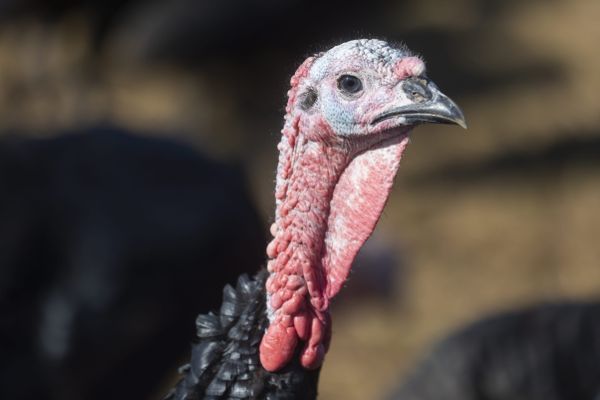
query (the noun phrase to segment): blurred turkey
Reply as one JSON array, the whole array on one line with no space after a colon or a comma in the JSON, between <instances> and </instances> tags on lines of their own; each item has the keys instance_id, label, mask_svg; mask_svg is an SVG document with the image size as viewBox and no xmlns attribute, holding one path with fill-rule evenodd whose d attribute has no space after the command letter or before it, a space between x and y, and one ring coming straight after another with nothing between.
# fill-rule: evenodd
<instances>
[{"instance_id":1,"label":"blurred turkey","mask_svg":"<svg viewBox=\"0 0 600 400\"><path fill-rule=\"evenodd\" d=\"M600 399L600 303L580 303L572 302L541 305L527 309L508 312L485 318L464 328L438 343L402 385L389 399L400 400L594 400Z\"/></svg>"},{"instance_id":2,"label":"blurred turkey","mask_svg":"<svg viewBox=\"0 0 600 400\"><path fill-rule=\"evenodd\" d=\"M187 146L170 140L138 136L113 128L97 128L84 133L72 133L46 139L3 138L0 144L0 344L0 397L9 399L142 399L157 391L162 377L178 362L178 356L186 352L191 331L190 322L201 308L207 310L218 306L223 285L234 280L242 272L254 269L263 259L264 230L246 190L244 178L239 170L209 159Z\"/></svg>"}]
</instances>

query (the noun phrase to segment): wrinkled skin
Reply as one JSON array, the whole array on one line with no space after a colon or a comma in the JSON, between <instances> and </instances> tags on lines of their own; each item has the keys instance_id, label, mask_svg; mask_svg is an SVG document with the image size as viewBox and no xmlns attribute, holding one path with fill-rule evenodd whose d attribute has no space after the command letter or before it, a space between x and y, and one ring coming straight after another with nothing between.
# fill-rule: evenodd
<instances>
[{"instance_id":1,"label":"wrinkled skin","mask_svg":"<svg viewBox=\"0 0 600 400\"><path fill-rule=\"evenodd\" d=\"M390 192L402 154L408 143L408 134L415 124L422 122L449 122L464 125L462 114L455 105L424 77L425 67L423 61L404 48L394 48L380 40L357 40L345 43L304 61L292 79L281 142L276 187L276 218L271 230L274 237L267 249L270 276L266 283L267 303L270 325L261 341L260 356L265 370L274 371L285 365L293 355L297 346L301 343L300 363L307 368L315 368L321 365L331 337L330 299L337 294L347 277L354 257L374 229Z\"/></svg>"}]
</instances>

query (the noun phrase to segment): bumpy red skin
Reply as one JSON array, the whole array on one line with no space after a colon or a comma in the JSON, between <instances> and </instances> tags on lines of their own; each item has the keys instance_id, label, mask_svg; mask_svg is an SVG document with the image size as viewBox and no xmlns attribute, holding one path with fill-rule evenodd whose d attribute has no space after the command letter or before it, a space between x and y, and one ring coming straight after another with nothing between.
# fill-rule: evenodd
<instances>
[{"instance_id":1,"label":"bumpy red skin","mask_svg":"<svg viewBox=\"0 0 600 400\"><path fill-rule=\"evenodd\" d=\"M389 138L383 147L380 139L375 139L369 144L354 148L348 145L321 116L303 119L302 114L295 112L299 82L307 75L313 62L311 57L298 70L292 79L287 108L286 124L282 132L283 136L278 148L280 152L276 192L276 219L272 229L274 238L267 248L269 270L271 274L267 282L268 306L271 322L260 344L260 356L263 367L274 372L289 362L299 342L305 343L299 359L305 368L315 368L321 365L331 337L331 318L328 311L330 299L338 292L346 279L355 255L374 229L390 192L402 153L408 142L407 133ZM410 75L414 69L423 69L420 59L410 58L396 64L390 72L396 80Z\"/></svg>"},{"instance_id":2,"label":"bumpy red skin","mask_svg":"<svg viewBox=\"0 0 600 400\"><path fill-rule=\"evenodd\" d=\"M274 355L263 359L263 365L268 369L276 369L287 362L293 353L298 339L307 341L301 359L303 365L310 368L318 366L324 355L326 344L323 340L326 335L326 329L330 329L328 310L328 297L324 295L327 284L322 268L315 267L322 264L321 260L326 232L322 227L326 224L337 177L346 163L346 155L338 149L325 146L320 143L312 143L301 137L296 145L300 150L295 164L299 167L292 172L279 211L279 218L277 222L277 234L269 246L268 254L271 259L268 267L272 273L267 283L267 291L270 296L270 305L274 310L278 310L263 340L262 355Z\"/></svg>"}]
</instances>

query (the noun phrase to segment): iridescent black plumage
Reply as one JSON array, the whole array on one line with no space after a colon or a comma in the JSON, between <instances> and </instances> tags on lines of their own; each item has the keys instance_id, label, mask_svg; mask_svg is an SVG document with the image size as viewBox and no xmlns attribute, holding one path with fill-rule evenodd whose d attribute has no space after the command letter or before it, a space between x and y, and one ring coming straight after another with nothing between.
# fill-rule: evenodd
<instances>
[{"instance_id":1,"label":"iridescent black plumage","mask_svg":"<svg viewBox=\"0 0 600 400\"><path fill-rule=\"evenodd\" d=\"M266 296L264 288L268 272L262 269L252 280L246 274L240 277L235 288L228 285L224 288L223 303L218 314L201 314L196 321L198 341L193 345L190 363L180 368L183 378L164 400L190 400L207 399L211 400L240 399L316 399L319 370L307 370L299 365L298 357L280 371L273 373L264 370L260 364L258 350L262 336L268 324L265 305Z\"/></svg>"},{"instance_id":2,"label":"iridescent black plumage","mask_svg":"<svg viewBox=\"0 0 600 400\"><path fill-rule=\"evenodd\" d=\"M404 400L600 400L600 303L575 303L549 304L489 317L470 325L440 342L399 389L389 399Z\"/></svg>"}]
</instances>

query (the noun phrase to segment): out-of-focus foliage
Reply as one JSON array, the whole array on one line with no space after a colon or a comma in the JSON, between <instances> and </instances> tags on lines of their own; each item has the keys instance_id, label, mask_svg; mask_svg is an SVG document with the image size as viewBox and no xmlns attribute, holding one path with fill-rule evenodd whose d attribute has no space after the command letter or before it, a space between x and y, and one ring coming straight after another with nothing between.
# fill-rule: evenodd
<instances>
[{"instance_id":1,"label":"out-of-focus foliage","mask_svg":"<svg viewBox=\"0 0 600 400\"><path fill-rule=\"evenodd\" d=\"M469 125L467 133L446 127L418 127L372 246L402 261L402 269L389 271L376 256L357 263L357 275L374 270L386 279L374 279L370 290L392 293L376 300L351 280L335 311L333 344L321 377L321 398L364 399L383 394L431 341L456 326L491 311L559 297L595 297L600 290L600 212L600 102L599 3L594 0L505 1L495 0L459 0L383 1L281 2L267 0L204 2L185 0L169 1L49 2L7 1L0 24L0 130L48 136L62 129L84 127L103 121L160 135L176 135L219 157L242 161L253 181L253 189L265 219L271 218L275 145L279 135L289 76L306 55L352 37L373 36L403 41L426 58L430 77L463 108ZM378 288L377 282L395 280L394 288Z\"/></svg>"}]
</instances>

